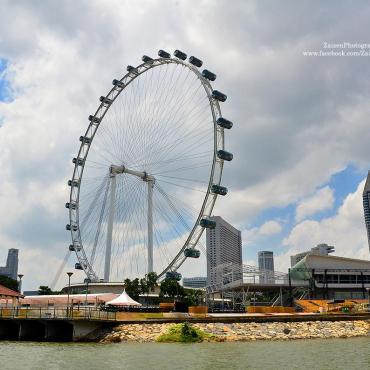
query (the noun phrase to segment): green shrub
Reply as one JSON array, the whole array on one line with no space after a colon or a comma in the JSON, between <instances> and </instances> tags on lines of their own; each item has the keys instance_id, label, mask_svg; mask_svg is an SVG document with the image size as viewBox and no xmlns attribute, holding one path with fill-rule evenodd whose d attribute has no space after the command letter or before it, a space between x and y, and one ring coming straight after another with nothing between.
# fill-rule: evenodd
<instances>
[{"instance_id":1,"label":"green shrub","mask_svg":"<svg viewBox=\"0 0 370 370\"><path fill-rule=\"evenodd\" d=\"M190 323L185 322L185 323L173 325L168 329L166 333L163 334L157 338L157 342L180 342L184 343L197 342L201 342L206 339L209 339L213 337L211 334L206 333L199 329L194 327Z\"/></svg>"}]
</instances>

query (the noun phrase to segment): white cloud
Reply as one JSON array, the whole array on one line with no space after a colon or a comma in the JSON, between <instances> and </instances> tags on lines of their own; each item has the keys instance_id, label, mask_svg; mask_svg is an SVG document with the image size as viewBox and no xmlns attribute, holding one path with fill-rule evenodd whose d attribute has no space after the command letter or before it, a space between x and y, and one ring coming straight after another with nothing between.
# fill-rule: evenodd
<instances>
[{"instance_id":1,"label":"white cloud","mask_svg":"<svg viewBox=\"0 0 370 370\"><path fill-rule=\"evenodd\" d=\"M246 245L255 242L259 239L265 237L267 237L278 234L280 233L282 229L282 224L275 220L269 220L262 224L261 226L248 229L242 231L242 236L243 244Z\"/></svg>"},{"instance_id":2,"label":"white cloud","mask_svg":"<svg viewBox=\"0 0 370 370\"><path fill-rule=\"evenodd\" d=\"M295 226L284 240L283 245L289 248L287 252L276 257L276 261L277 269L286 270L289 266L290 261L289 256L296 253L308 250L320 243L325 243L335 246L335 255L353 258L364 259L369 259L369 249L367 241L362 204L362 193L365 179L363 180L354 193L350 193L343 202L334 216L322 219L321 221L310 220L306 220Z\"/></svg>"},{"instance_id":3,"label":"white cloud","mask_svg":"<svg viewBox=\"0 0 370 370\"><path fill-rule=\"evenodd\" d=\"M282 228L281 224L279 222L272 220L264 223L259 229L259 234L265 236L273 235L281 232Z\"/></svg>"},{"instance_id":4,"label":"white cloud","mask_svg":"<svg viewBox=\"0 0 370 370\"><path fill-rule=\"evenodd\" d=\"M298 204L296 210L296 221L300 221L310 216L312 216L320 212L331 209L334 204L334 197L333 190L328 186L320 189L312 196L305 199Z\"/></svg>"}]
</instances>

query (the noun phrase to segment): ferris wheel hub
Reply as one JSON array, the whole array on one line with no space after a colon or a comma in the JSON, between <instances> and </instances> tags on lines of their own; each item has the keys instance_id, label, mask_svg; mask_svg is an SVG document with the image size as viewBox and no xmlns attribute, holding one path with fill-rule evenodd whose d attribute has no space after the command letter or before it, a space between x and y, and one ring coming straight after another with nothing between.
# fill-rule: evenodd
<instances>
[{"instance_id":1,"label":"ferris wheel hub","mask_svg":"<svg viewBox=\"0 0 370 370\"><path fill-rule=\"evenodd\" d=\"M114 175L126 173L141 178L143 181L148 182L154 182L155 178L151 175L150 175L145 171L142 172L129 169L123 165L117 166L119 165L111 165L110 168L110 172L111 176L116 176Z\"/></svg>"}]
</instances>

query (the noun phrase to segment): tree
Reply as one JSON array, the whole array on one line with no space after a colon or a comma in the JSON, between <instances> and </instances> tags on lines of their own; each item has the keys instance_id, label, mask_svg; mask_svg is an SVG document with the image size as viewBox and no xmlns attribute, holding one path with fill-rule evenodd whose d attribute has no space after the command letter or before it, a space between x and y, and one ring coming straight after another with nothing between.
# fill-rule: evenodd
<instances>
[{"instance_id":1,"label":"tree","mask_svg":"<svg viewBox=\"0 0 370 370\"><path fill-rule=\"evenodd\" d=\"M159 296L161 297L165 297L165 296L173 298L183 298L185 295L185 291L183 287L175 280L171 279L166 279L161 282L160 287L160 291Z\"/></svg>"},{"instance_id":2,"label":"tree","mask_svg":"<svg viewBox=\"0 0 370 370\"><path fill-rule=\"evenodd\" d=\"M6 276L2 275L0 275L0 285L1 285L10 289L14 291L18 291L18 287L19 287L18 281L15 280Z\"/></svg>"},{"instance_id":3,"label":"tree","mask_svg":"<svg viewBox=\"0 0 370 370\"><path fill-rule=\"evenodd\" d=\"M140 282L138 278L137 278L133 280L127 279L124 282L126 291L129 296L134 299L138 299L140 294L141 289L140 288Z\"/></svg>"},{"instance_id":4,"label":"tree","mask_svg":"<svg viewBox=\"0 0 370 370\"><path fill-rule=\"evenodd\" d=\"M140 292L143 294L148 294L149 292L149 287L146 279L145 278L141 278L140 281Z\"/></svg>"},{"instance_id":5,"label":"tree","mask_svg":"<svg viewBox=\"0 0 370 370\"><path fill-rule=\"evenodd\" d=\"M204 297L204 293L202 290L192 289L185 289L185 302L188 303L189 306L193 306L198 305L202 302Z\"/></svg>"},{"instance_id":6,"label":"tree","mask_svg":"<svg viewBox=\"0 0 370 370\"><path fill-rule=\"evenodd\" d=\"M46 286L40 286L38 290L38 295L57 295L62 293L59 291L52 291L52 289L50 287Z\"/></svg>"},{"instance_id":7,"label":"tree","mask_svg":"<svg viewBox=\"0 0 370 370\"><path fill-rule=\"evenodd\" d=\"M157 279L158 281L158 277L157 273L153 272L149 272L151 273L146 274L146 283L148 287L148 289L152 292L154 292L155 288L158 286Z\"/></svg>"}]
</instances>

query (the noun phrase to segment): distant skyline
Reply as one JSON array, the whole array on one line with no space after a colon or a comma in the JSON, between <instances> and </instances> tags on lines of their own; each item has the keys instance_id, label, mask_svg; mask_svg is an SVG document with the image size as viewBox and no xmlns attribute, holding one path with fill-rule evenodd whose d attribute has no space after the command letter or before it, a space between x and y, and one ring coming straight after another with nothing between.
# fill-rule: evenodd
<instances>
[{"instance_id":1,"label":"distant skyline","mask_svg":"<svg viewBox=\"0 0 370 370\"><path fill-rule=\"evenodd\" d=\"M8 248L20 248L19 273L24 274L23 289L29 290L51 281L65 254L70 240L65 228L68 219L64 204L69 197L66 182L71 176L72 160L78 148L78 139L87 127L87 116L96 109L99 96L105 91L113 78L123 75L126 66L138 64L143 54L154 56L159 48L172 52L177 48L206 60L210 69L218 75L217 86L229 99L223 108L223 115L235 123L226 140L226 145L235 158L225 169L222 183L230 189L228 195L219 198L214 212L242 231L244 263L257 265L258 250L273 250L276 271L285 271L289 266L289 256L309 249L320 243L335 245L336 255L370 259L362 206L362 192L370 161L369 131L370 69L368 57L305 56L303 52L324 49L324 43L370 43L369 17L370 4L364 0L353 3L338 1L287 1L283 4L272 1L105 1L0 1L4 13L0 25L0 204L3 210L0 217L0 261L5 261ZM205 276L206 267L204 259L198 263L184 264L184 276ZM71 281L79 281L84 276L76 270ZM73 270L74 260L65 269Z\"/></svg>"}]
</instances>

